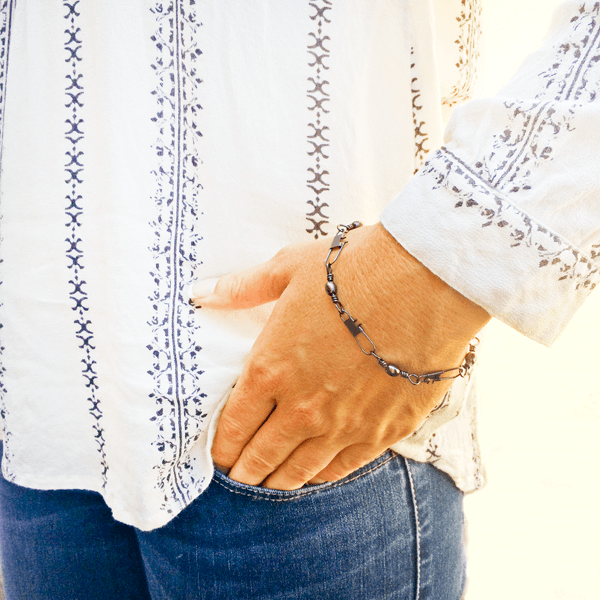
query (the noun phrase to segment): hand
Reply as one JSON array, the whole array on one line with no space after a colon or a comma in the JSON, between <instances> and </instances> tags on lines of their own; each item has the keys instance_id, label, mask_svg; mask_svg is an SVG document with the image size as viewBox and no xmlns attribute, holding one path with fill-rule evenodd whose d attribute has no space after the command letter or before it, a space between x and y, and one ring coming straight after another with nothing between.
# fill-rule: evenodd
<instances>
[{"instance_id":1,"label":"hand","mask_svg":"<svg viewBox=\"0 0 600 600\"><path fill-rule=\"evenodd\" d=\"M345 327L325 290L325 257L331 240L289 245L267 263L220 278L213 294L198 299L202 307L221 309L248 308L277 299L271 317L252 348L239 379L220 418L212 450L213 459L219 465L231 469L229 476L243 483L287 490L296 489L305 484L339 480L375 458L389 447L412 433L444 396L450 384L446 382L414 386L404 379L388 376L374 358L363 354ZM363 325L383 357L410 372L423 373L461 365L469 341L490 318L487 313L441 281L401 247L380 224L348 232L346 247L335 267L335 278L344 308Z\"/></svg>"}]
</instances>

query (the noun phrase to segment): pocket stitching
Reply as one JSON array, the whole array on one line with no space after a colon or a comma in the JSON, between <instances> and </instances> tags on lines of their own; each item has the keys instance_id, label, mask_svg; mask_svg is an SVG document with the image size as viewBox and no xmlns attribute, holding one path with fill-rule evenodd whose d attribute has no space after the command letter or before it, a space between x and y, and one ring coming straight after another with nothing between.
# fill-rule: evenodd
<instances>
[{"instance_id":1,"label":"pocket stitching","mask_svg":"<svg viewBox=\"0 0 600 600\"><path fill-rule=\"evenodd\" d=\"M274 493L271 491L263 491L259 489L253 492L247 491L243 491L219 479L214 479L214 482L231 492L237 494L250 497L258 497L257 499L265 500L273 502L287 502L296 500L300 498L320 492L336 488L354 481L374 471L383 466L399 455L392 451L392 455L384 461L375 465L368 470L360 473L350 479L343 479L330 485L322 484L325 486L302 493L294 494L293 496L281 498L269 498L265 497Z\"/></svg>"}]
</instances>

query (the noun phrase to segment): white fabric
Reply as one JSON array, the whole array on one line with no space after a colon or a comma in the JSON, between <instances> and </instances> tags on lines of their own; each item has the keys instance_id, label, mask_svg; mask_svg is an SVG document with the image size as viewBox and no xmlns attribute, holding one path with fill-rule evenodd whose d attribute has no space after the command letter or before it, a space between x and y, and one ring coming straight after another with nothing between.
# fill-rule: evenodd
<instances>
[{"instance_id":1,"label":"white fabric","mask_svg":"<svg viewBox=\"0 0 600 600\"><path fill-rule=\"evenodd\" d=\"M600 186L600 175L593 158L600 155L600 106L596 100L600 85L600 4L574 1L563 4L556 16L554 29L541 49L527 59L513 79L493 98L474 101L456 110L446 131L446 143L384 212L382 222L406 249L452 286L503 321L537 341L551 344L598 282L598 249L600 245L600 214L597 197Z\"/></svg>"},{"instance_id":2,"label":"white fabric","mask_svg":"<svg viewBox=\"0 0 600 600\"><path fill-rule=\"evenodd\" d=\"M405 188L384 214L384 225L432 270L497 315L532 335L531 322L543 323L542 309L564 317L577 305L580 292L545 274L530 278L540 246L506 244L497 221L485 229L468 210L455 209L454 189L435 180L433 169L451 154L476 162L503 130L507 114L501 99L463 109L449 130L454 140L411 180L412 174L441 142L442 107L466 98L472 85L479 30L480 3L462 1L312 0L308 2L193 0L74 2L2 1L0 96L2 149L1 210L1 390L5 437L4 476L21 485L42 489L83 488L101 492L117 519L146 530L164 525L204 490L211 479L210 443L217 415L270 308L232 313L193 311L186 302L190 283L262 262L287 243L330 235L338 222L376 222L389 199ZM591 109L572 102L563 112L569 159L554 154L533 162L546 168L528 179L555 192L527 191L518 198L537 219L566 239L588 254L594 242L593 211L594 174L580 188L552 186L551 177L570 179L559 166L585 162L585 148L574 138ZM467 492L482 485L474 422L475 398L471 382L462 379L417 433L394 448L416 460L433 462ZM556 62L556 53L547 50L531 60L529 71L539 73ZM516 99L538 93L533 82L516 80L508 88ZM578 13L579 3L568 3L565 12L596 28L593 7ZM547 204L567 191L572 207L589 211L566 218L564 207ZM566 17L557 24L557 36L569 36L573 30ZM511 147L495 143L494 162ZM535 297L546 298L546 305L535 312ZM462 269L463 253L469 257L469 269ZM501 268L491 272L490 255Z\"/></svg>"}]
</instances>

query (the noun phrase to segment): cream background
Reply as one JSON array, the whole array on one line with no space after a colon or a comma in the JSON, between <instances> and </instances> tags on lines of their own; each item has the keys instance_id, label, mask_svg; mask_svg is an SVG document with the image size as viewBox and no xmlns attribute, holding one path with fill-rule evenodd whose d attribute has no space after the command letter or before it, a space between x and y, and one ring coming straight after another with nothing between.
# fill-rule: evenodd
<instances>
[{"instance_id":1,"label":"cream background","mask_svg":"<svg viewBox=\"0 0 600 600\"><path fill-rule=\"evenodd\" d=\"M600 597L600 489L597 457L600 453L600 292L595 291L551 349L540 346L498 322L491 323L486 332L486 343L480 354L480 439L488 483L485 489L465 498L469 561L466 600L591 600ZM562 0L485 0L485 64L479 94L493 95L516 69L525 55L534 50L544 37L554 9Z\"/></svg>"}]
</instances>

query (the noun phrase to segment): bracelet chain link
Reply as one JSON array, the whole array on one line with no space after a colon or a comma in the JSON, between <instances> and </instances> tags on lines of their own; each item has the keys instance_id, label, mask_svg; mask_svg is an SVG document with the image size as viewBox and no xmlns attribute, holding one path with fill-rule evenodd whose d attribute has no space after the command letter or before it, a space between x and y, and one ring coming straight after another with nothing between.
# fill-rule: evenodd
<instances>
[{"instance_id":1,"label":"bracelet chain link","mask_svg":"<svg viewBox=\"0 0 600 600\"><path fill-rule=\"evenodd\" d=\"M360 349L365 355L374 357L387 374L393 377L399 376L408 380L411 384L430 383L453 379L467 376L476 361L476 347L479 342L479 338L473 338L469 344L469 348L461 365L450 369L442 370L419 375L405 371L394 364L387 361L378 354L375 344L367 334L361 324L349 314L339 300L337 286L334 281L333 266L339 258L347 242L345 238L347 232L362 226L361 222L356 221L348 225L338 225L336 234L328 252L325 262L327 280L325 288L339 314L342 321L354 338ZM361 335L365 341L361 342Z\"/></svg>"}]
</instances>

